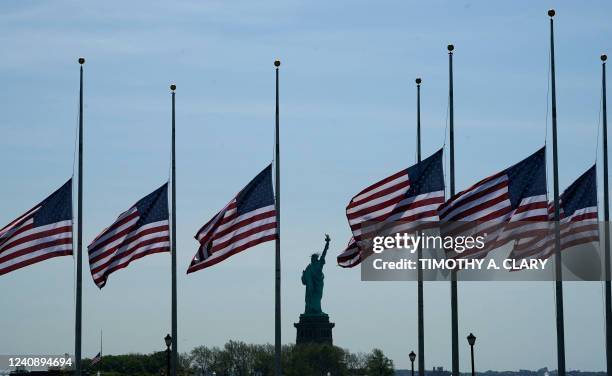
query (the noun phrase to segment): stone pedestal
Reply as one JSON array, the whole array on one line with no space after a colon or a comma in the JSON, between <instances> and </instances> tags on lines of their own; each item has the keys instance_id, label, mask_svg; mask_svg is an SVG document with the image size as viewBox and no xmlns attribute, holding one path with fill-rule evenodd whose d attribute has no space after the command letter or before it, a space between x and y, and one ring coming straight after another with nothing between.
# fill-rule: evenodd
<instances>
[{"instance_id":1,"label":"stone pedestal","mask_svg":"<svg viewBox=\"0 0 612 376\"><path fill-rule=\"evenodd\" d=\"M297 329L296 344L315 343L324 343L333 344L332 333L332 329L335 325L335 323L331 323L327 314L319 315L309 315L301 314L300 317L299 323L294 323L294 327Z\"/></svg>"}]
</instances>

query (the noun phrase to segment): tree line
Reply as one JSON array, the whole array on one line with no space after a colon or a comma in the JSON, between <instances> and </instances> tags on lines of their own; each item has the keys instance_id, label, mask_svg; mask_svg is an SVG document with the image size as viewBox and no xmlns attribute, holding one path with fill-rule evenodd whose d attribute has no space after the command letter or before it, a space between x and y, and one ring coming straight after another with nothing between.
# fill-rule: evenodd
<instances>
[{"instance_id":1,"label":"tree line","mask_svg":"<svg viewBox=\"0 0 612 376\"><path fill-rule=\"evenodd\" d=\"M354 353L336 346L325 344L308 344L294 345L283 345L281 358L284 376L323 376L327 375L338 376L391 376L395 373L393 363L380 349L374 349L368 353ZM188 353L179 354L179 375L186 376L272 376L274 372L274 345L248 344L244 342L231 340L221 347L198 346ZM106 376L132 375L141 376L166 375L167 355L165 351L148 354L104 355L101 362L89 368L90 359L84 360L84 365L92 375L99 371Z\"/></svg>"}]
</instances>

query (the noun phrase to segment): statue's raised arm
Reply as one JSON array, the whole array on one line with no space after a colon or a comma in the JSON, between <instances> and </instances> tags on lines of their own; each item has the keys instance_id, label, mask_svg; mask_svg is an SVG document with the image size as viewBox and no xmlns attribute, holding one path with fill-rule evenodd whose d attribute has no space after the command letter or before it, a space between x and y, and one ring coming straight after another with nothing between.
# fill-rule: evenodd
<instances>
[{"instance_id":1,"label":"statue's raised arm","mask_svg":"<svg viewBox=\"0 0 612 376\"><path fill-rule=\"evenodd\" d=\"M320 259L323 261L325 260L326 254L329 248L329 244L331 239L329 235L327 233L325 236L325 244L324 249L321 255Z\"/></svg>"}]
</instances>

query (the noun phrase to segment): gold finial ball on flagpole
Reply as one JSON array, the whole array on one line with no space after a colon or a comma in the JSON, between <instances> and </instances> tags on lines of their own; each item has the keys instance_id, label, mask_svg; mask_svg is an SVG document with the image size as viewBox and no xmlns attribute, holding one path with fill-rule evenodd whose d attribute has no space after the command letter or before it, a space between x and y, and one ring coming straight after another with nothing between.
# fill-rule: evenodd
<instances>
[{"instance_id":1,"label":"gold finial ball on flagpole","mask_svg":"<svg viewBox=\"0 0 612 376\"><path fill-rule=\"evenodd\" d=\"M603 54L602 53L601 57L600 57L602 62L605 62L607 59L607 55Z\"/></svg>"},{"instance_id":2,"label":"gold finial ball on flagpole","mask_svg":"<svg viewBox=\"0 0 612 376\"><path fill-rule=\"evenodd\" d=\"M448 51L451 52L454 50L454 45L450 44L447 46Z\"/></svg>"},{"instance_id":3,"label":"gold finial ball on flagpole","mask_svg":"<svg viewBox=\"0 0 612 376\"><path fill-rule=\"evenodd\" d=\"M415 82L416 82L417 85L420 85L422 81L421 78L416 78Z\"/></svg>"},{"instance_id":4,"label":"gold finial ball on flagpole","mask_svg":"<svg viewBox=\"0 0 612 376\"><path fill-rule=\"evenodd\" d=\"M280 60L276 59L274 62L274 66L278 68L281 64Z\"/></svg>"},{"instance_id":5,"label":"gold finial ball on flagpole","mask_svg":"<svg viewBox=\"0 0 612 376\"><path fill-rule=\"evenodd\" d=\"M177 90L176 89L176 85L175 84L171 84L170 86L170 90L173 91Z\"/></svg>"},{"instance_id":6,"label":"gold finial ball on flagpole","mask_svg":"<svg viewBox=\"0 0 612 376\"><path fill-rule=\"evenodd\" d=\"M79 64L82 65L85 63L85 58L81 57L78 59Z\"/></svg>"},{"instance_id":7,"label":"gold finial ball on flagpole","mask_svg":"<svg viewBox=\"0 0 612 376\"><path fill-rule=\"evenodd\" d=\"M549 11L548 9L548 16L550 17L554 17L555 15L556 14L554 9L550 9Z\"/></svg>"}]
</instances>

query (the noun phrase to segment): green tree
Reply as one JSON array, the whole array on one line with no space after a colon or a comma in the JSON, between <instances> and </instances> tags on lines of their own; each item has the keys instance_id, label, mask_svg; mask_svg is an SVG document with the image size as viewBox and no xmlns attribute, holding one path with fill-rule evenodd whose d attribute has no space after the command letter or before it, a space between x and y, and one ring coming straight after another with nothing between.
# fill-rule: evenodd
<instances>
[{"instance_id":1,"label":"green tree","mask_svg":"<svg viewBox=\"0 0 612 376\"><path fill-rule=\"evenodd\" d=\"M394 368L392 360L386 357L383 352L379 349L375 349L368 355L366 368L368 376L394 376Z\"/></svg>"},{"instance_id":2,"label":"green tree","mask_svg":"<svg viewBox=\"0 0 612 376\"><path fill-rule=\"evenodd\" d=\"M362 352L356 353L351 353L347 350L345 350L346 355L345 356L345 360L348 371L348 376L365 376L366 372L368 359L368 355Z\"/></svg>"},{"instance_id":3,"label":"green tree","mask_svg":"<svg viewBox=\"0 0 612 376\"><path fill-rule=\"evenodd\" d=\"M367 355L362 353L353 354L338 347L327 344L308 344L296 345L290 344L282 347L281 358L284 376L318 376L330 374L334 376L393 376L393 363L377 348ZM201 346L195 348L188 354L179 354L179 364L178 375L183 376L204 374L208 376L215 372L217 376L274 376L274 346L270 344L261 345L249 344L239 341L229 341L222 348ZM158 376L166 373L167 355L164 351L146 354L105 355L100 363L95 366L92 371L100 370L105 376ZM86 369L90 362L87 358L84 362Z\"/></svg>"},{"instance_id":4,"label":"green tree","mask_svg":"<svg viewBox=\"0 0 612 376\"><path fill-rule=\"evenodd\" d=\"M327 344L300 344L292 347L284 372L288 376L314 376L327 375L328 372L335 376L338 375L343 376L348 374L346 367L345 356L345 351L338 347Z\"/></svg>"},{"instance_id":5,"label":"green tree","mask_svg":"<svg viewBox=\"0 0 612 376\"><path fill-rule=\"evenodd\" d=\"M225 344L224 349L227 353L232 365L231 369L233 370L233 376L248 376L252 371L253 366L252 355L252 348L244 342L240 341L235 341L231 340Z\"/></svg>"},{"instance_id":6,"label":"green tree","mask_svg":"<svg viewBox=\"0 0 612 376\"><path fill-rule=\"evenodd\" d=\"M192 368L191 363L191 358L190 354L186 353L180 353L182 354L178 354L178 374L182 376L189 376L195 374L195 370Z\"/></svg>"},{"instance_id":7,"label":"green tree","mask_svg":"<svg viewBox=\"0 0 612 376\"><path fill-rule=\"evenodd\" d=\"M211 373L214 365L215 361L213 350L205 346L198 346L193 349L190 353L190 365L195 369L206 375L206 374Z\"/></svg>"},{"instance_id":8,"label":"green tree","mask_svg":"<svg viewBox=\"0 0 612 376\"><path fill-rule=\"evenodd\" d=\"M269 344L263 345L252 345L252 351L253 371L256 376L266 376L274 374L274 360L275 350L273 345Z\"/></svg>"}]
</instances>

